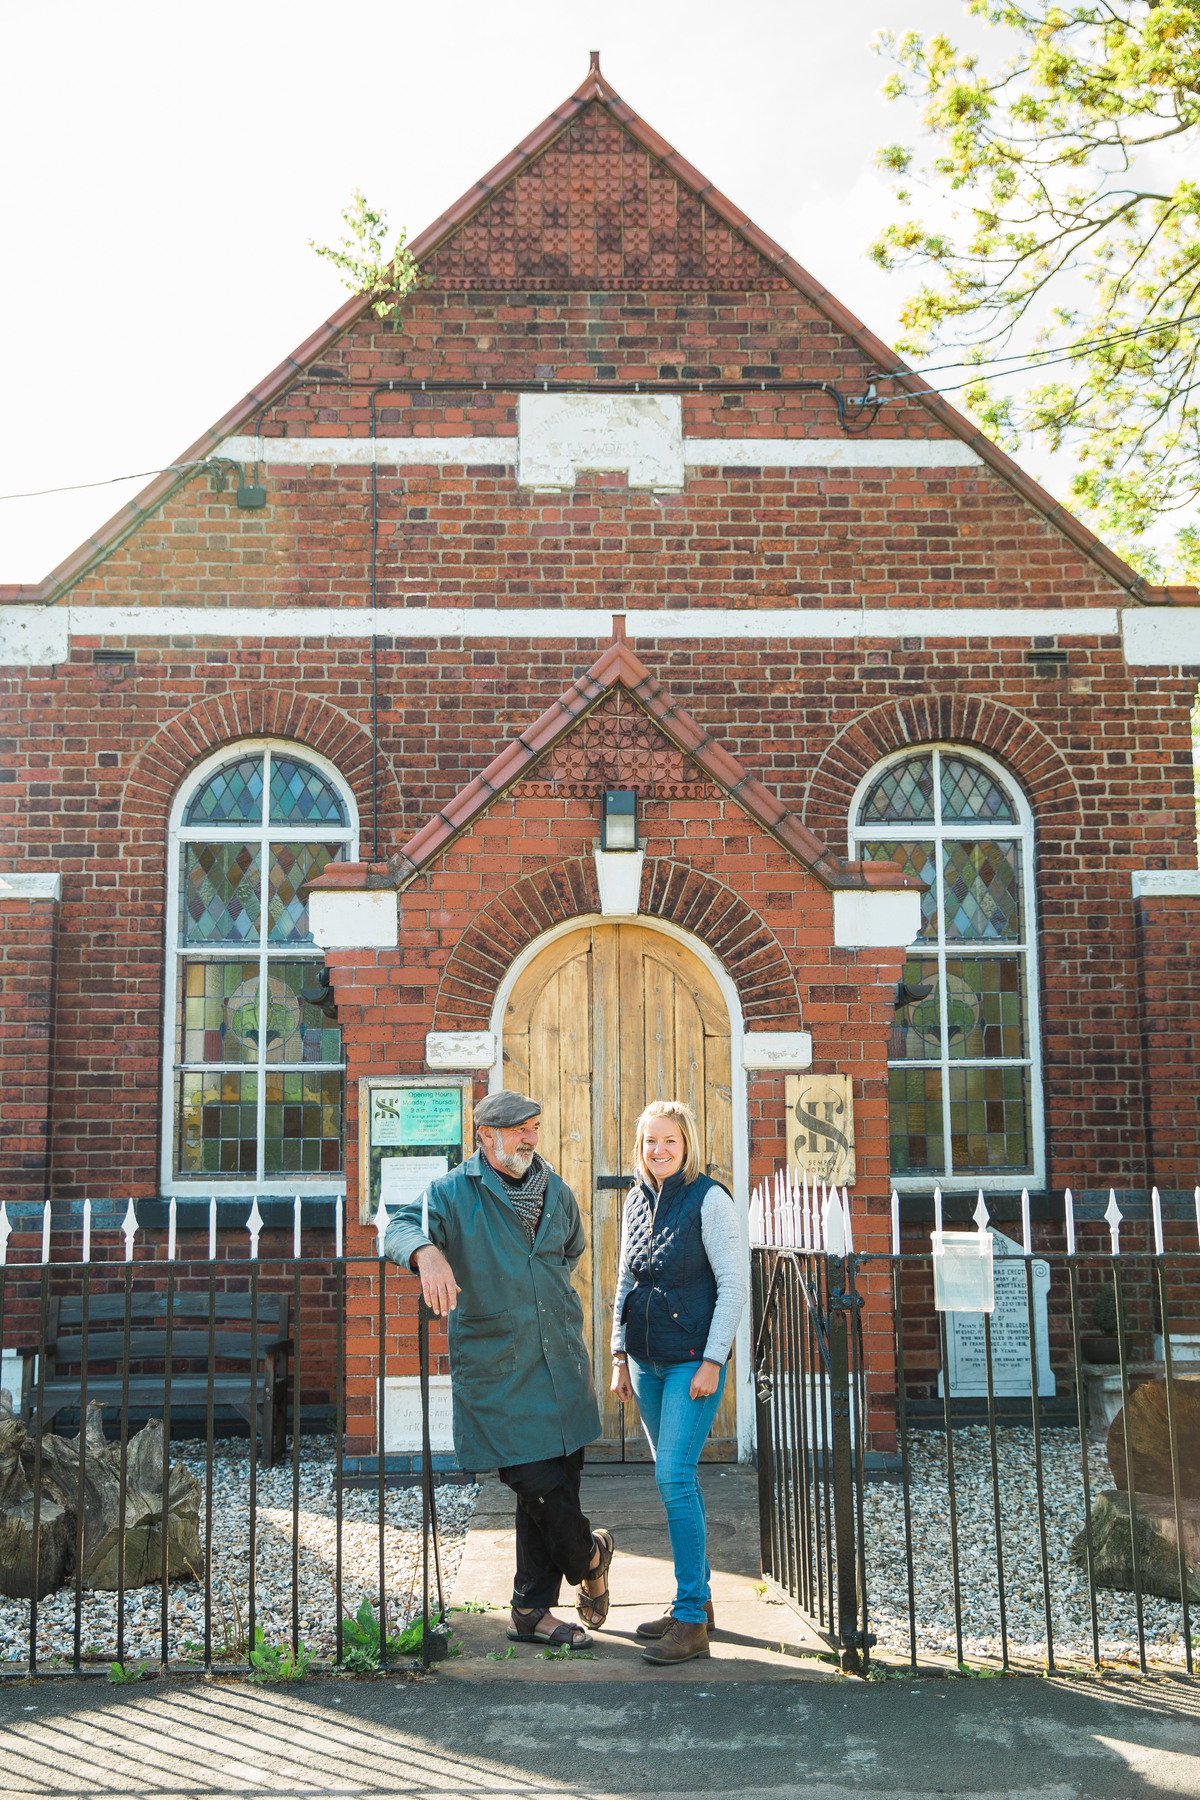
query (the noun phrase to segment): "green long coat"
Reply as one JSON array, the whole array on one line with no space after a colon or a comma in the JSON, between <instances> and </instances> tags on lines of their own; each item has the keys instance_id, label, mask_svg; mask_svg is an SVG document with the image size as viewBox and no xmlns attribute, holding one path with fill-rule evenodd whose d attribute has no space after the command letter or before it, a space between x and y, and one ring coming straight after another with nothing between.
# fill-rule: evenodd
<instances>
[{"instance_id":1,"label":"green long coat","mask_svg":"<svg viewBox=\"0 0 1200 1800\"><path fill-rule=\"evenodd\" d=\"M601 1425L583 1331L583 1309L569 1278L586 1245L577 1203L567 1184L552 1171L533 1249L497 1175L478 1149L465 1163L432 1183L424 1195L398 1208L384 1238L386 1256L408 1269L414 1252L431 1241L448 1257L461 1293L448 1321L455 1451L460 1466L473 1472L567 1454L599 1437ZM422 1228L422 1199L428 1201L428 1234Z\"/></svg>"}]
</instances>

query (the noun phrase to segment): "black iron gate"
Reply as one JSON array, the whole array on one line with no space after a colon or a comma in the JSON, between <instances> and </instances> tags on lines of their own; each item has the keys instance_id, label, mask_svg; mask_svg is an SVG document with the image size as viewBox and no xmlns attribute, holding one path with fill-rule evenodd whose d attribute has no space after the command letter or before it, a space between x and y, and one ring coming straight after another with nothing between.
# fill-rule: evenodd
<instances>
[{"instance_id":1,"label":"black iron gate","mask_svg":"<svg viewBox=\"0 0 1200 1800\"><path fill-rule=\"evenodd\" d=\"M854 1288L853 1258L797 1249L755 1248L752 1253L754 1342L762 1570L839 1654L844 1670L865 1671L873 1638L867 1628L865 1572L861 1566L865 1397L861 1343L861 1295Z\"/></svg>"}]
</instances>

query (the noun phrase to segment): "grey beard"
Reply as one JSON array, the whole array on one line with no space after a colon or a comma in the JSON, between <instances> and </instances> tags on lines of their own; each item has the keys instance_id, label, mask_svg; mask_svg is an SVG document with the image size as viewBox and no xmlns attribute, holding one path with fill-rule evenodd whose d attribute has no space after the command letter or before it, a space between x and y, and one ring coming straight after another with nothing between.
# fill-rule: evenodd
<instances>
[{"instance_id":1,"label":"grey beard","mask_svg":"<svg viewBox=\"0 0 1200 1800\"><path fill-rule=\"evenodd\" d=\"M530 1168L536 1152L532 1150L526 1151L517 1150L507 1155L495 1154L495 1160L499 1167L518 1179L523 1178Z\"/></svg>"}]
</instances>

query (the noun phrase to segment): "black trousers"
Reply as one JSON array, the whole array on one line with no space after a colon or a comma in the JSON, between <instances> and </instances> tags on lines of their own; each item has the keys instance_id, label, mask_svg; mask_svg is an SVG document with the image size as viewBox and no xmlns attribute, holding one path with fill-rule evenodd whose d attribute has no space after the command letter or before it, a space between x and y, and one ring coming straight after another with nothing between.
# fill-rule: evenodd
<instances>
[{"instance_id":1,"label":"black trousers","mask_svg":"<svg viewBox=\"0 0 1200 1800\"><path fill-rule=\"evenodd\" d=\"M585 1579L594 1551L590 1523L580 1507L580 1485L584 1456L582 1448L568 1455L498 1469L499 1477L516 1495L516 1570L512 1605L522 1609L543 1612L558 1603L563 1579L574 1585Z\"/></svg>"}]
</instances>

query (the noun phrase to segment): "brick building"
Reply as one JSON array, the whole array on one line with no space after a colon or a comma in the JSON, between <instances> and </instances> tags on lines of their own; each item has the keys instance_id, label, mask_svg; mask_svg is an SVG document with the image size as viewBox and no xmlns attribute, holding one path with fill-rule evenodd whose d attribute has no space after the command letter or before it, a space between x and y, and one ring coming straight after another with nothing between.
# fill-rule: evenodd
<instances>
[{"instance_id":1,"label":"brick building","mask_svg":"<svg viewBox=\"0 0 1200 1800\"><path fill-rule=\"evenodd\" d=\"M39 589L2 589L6 844L0 890L5 1126L0 1185L19 1229L48 1196L62 1233L82 1200L134 1197L151 1228L174 1195L186 1244L214 1197L231 1240L256 1196L270 1225L301 1194L307 1245L331 1248L335 1196L347 1195L347 1248L369 1250L377 1195L403 1191L403 1160L446 1153L487 1085L528 1085L544 1099L544 1148L580 1193L593 1243L582 1277L600 1351L632 1117L655 1092L688 1093L701 1109L710 1164L738 1194L798 1149L784 1110L789 1075L849 1077L861 1248L885 1243L891 1187L918 1222L934 1185L1003 1207L1021 1192L1189 1191L1200 1167L1196 1050L1200 922L1189 724L1200 646L1197 593L1150 588L876 339L616 96L594 63L580 89L412 245L422 279L389 319L351 300ZM369 1271L350 1282L346 1396L352 1448L374 1446L379 1306ZM413 1290L396 1282L385 1298L399 1445L412 1353ZM745 1336L717 1438L728 1455L751 1447L753 1423ZM872 1383L895 1389L882 1311ZM608 1414L608 1453L623 1454L621 1421Z\"/></svg>"}]
</instances>

